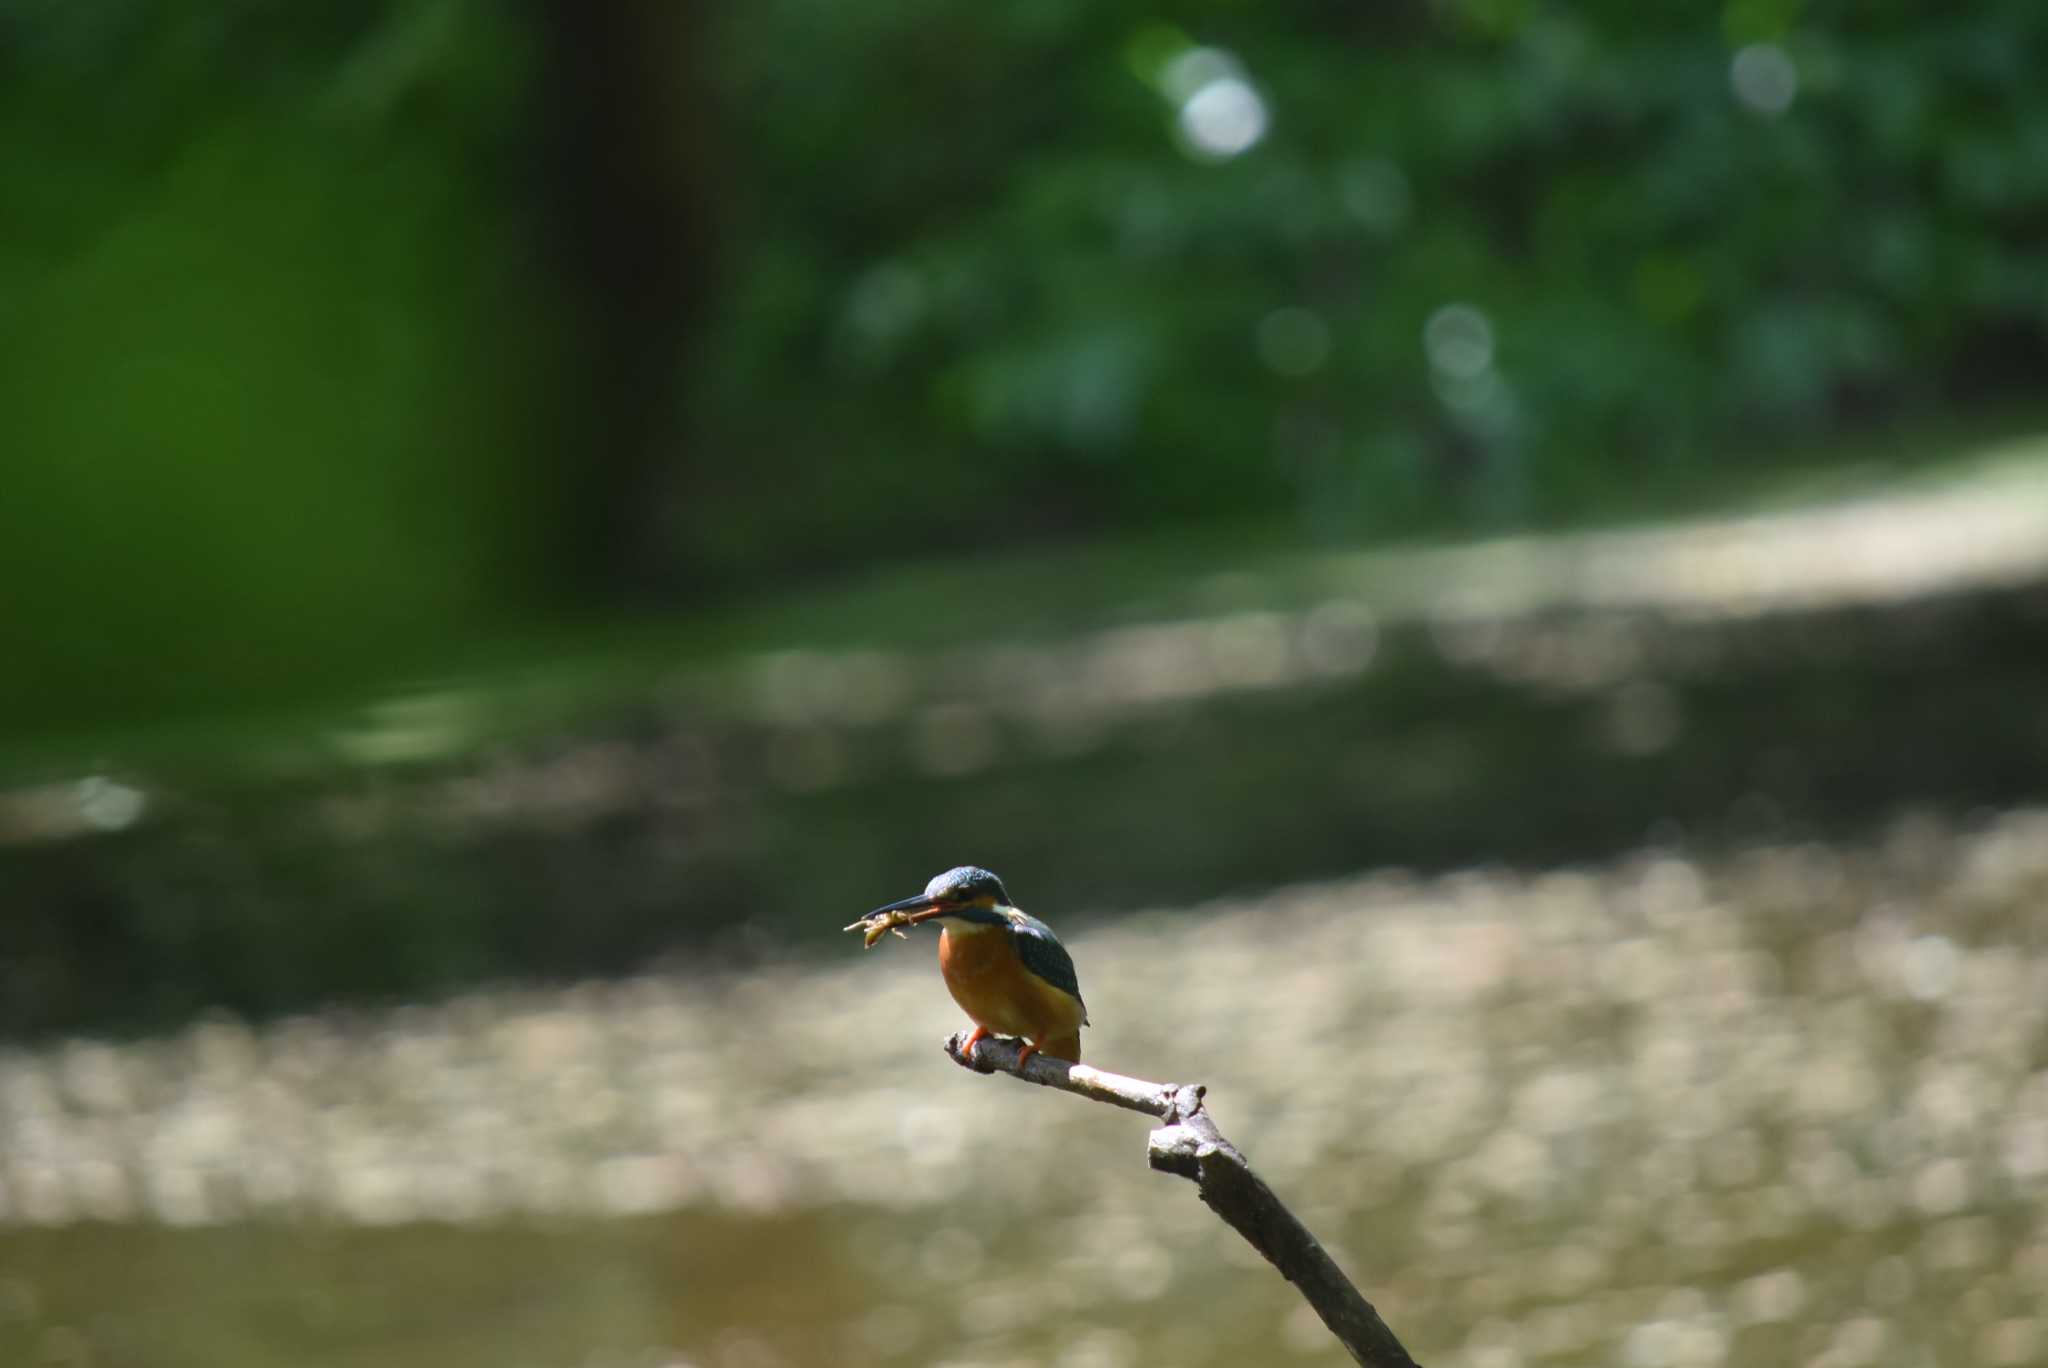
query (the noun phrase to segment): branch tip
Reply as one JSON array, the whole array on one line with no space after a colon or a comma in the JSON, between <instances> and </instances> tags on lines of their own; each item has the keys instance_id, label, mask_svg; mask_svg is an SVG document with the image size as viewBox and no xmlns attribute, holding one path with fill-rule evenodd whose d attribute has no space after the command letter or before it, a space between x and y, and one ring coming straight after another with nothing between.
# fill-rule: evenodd
<instances>
[{"instance_id":1,"label":"branch tip","mask_svg":"<svg viewBox=\"0 0 2048 1368\"><path fill-rule=\"evenodd\" d=\"M958 1063L981 1073L1003 1072L1026 1081L1150 1115L1166 1123L1152 1129L1147 1141L1150 1167L1195 1181L1201 1200L1261 1253L1298 1290L1356 1362L1366 1368L1418 1368L1401 1343L1308 1230L1254 1172L1243 1154L1222 1135L1204 1107L1206 1088L1199 1084L1161 1084L1039 1055L1021 1059L1020 1041L985 1036L971 1057L960 1049L965 1032L947 1039L945 1052Z\"/></svg>"}]
</instances>

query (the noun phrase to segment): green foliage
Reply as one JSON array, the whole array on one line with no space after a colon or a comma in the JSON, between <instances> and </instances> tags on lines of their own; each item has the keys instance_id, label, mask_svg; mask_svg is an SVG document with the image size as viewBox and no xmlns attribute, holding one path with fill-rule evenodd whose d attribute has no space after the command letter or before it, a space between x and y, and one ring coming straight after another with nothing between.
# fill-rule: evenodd
<instances>
[{"instance_id":1,"label":"green foliage","mask_svg":"<svg viewBox=\"0 0 2048 1368\"><path fill-rule=\"evenodd\" d=\"M0 157L10 202L0 240L0 308L10 345L0 381L9 489L0 517L9 586L0 705L11 719L145 714L315 689L388 669L438 632L532 596L547 430L559 425L550 288L534 267L533 210L505 162L524 117L517 90L527 34L481 7L460 4L79 6L15 3L0 7Z\"/></svg>"},{"instance_id":2,"label":"green foliage","mask_svg":"<svg viewBox=\"0 0 2048 1368\"><path fill-rule=\"evenodd\" d=\"M726 9L714 72L737 160L717 199L728 281L700 348L683 430L706 464L726 464L715 493L678 512L697 568L747 573L803 558L867 558L879 535L948 539L1291 508L1313 532L1352 537L1447 520L1483 523L1598 511L1651 481L1693 481L1729 443L1866 421L2035 383L2048 333L2048 269L2036 247L2048 205L2048 105L2024 58L2048 42L2048 12L2026 0L1957 7L1742 0L1683 19L1630 4L1479 0L1386 6L1194 4L1176 10L1176 28L1134 3L963 7L926 0L848 7L769 0ZM1267 135L1239 156L1201 156L1175 124L1202 63L1250 83L1271 115ZM1453 350L1431 365L1431 319Z\"/></svg>"},{"instance_id":3,"label":"green foliage","mask_svg":"<svg viewBox=\"0 0 2048 1368\"><path fill-rule=\"evenodd\" d=\"M1614 0L1436 0L1388 5L1193 3L1172 14L1122 0L975 7L921 0L730 2L669 22L616 10L419 0L123 4L0 0L0 312L8 497L0 502L0 715L18 727L236 707L401 675L501 618L527 623L566 586L723 588L927 550L1247 516L1332 539L1593 514L1713 483L1730 448L2035 387L2048 352L2048 105L2026 59L2048 39L2048 12L2028 0L1954 7L1745 0L1678 18ZM589 15L612 49L570 42Z\"/></svg>"}]
</instances>

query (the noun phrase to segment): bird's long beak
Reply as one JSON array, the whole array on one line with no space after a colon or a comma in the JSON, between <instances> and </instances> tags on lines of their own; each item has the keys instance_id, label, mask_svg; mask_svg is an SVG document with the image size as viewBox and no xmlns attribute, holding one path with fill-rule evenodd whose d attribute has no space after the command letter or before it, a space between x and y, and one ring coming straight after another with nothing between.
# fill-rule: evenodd
<instances>
[{"instance_id":1,"label":"bird's long beak","mask_svg":"<svg viewBox=\"0 0 2048 1368\"><path fill-rule=\"evenodd\" d=\"M901 912L912 914L906 919L911 925L950 910L952 905L942 900L922 893L875 909L868 914L870 918L889 913Z\"/></svg>"}]
</instances>

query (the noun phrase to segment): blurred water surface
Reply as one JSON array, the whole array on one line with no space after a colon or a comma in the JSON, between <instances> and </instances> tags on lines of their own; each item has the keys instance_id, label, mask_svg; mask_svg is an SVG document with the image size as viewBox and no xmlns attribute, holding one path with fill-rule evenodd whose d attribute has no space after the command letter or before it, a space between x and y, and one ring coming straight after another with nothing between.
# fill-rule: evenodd
<instances>
[{"instance_id":1,"label":"blurred water surface","mask_svg":"<svg viewBox=\"0 0 2048 1368\"><path fill-rule=\"evenodd\" d=\"M129 1045L75 1038L0 1055L0 1357L9 1362L124 1364L948 1365L1341 1362L1294 1295L1176 1182L1144 1168L1142 1119L955 1069L937 1050L957 1021L922 937L861 954L850 936L840 964L464 994L433 1006L300 1016L253 1028L225 1015ZM2048 1347L2038 1296L2048 1264L2048 812L2021 808L1958 825L1910 814L1859 846L1762 845L1709 857L1656 848L1594 867L1373 876L1067 929L1094 1015L1090 1060L1128 1073L1209 1083L1219 1121L1334 1250L1424 1362L1490 1368L1587 1361L1654 1368L1725 1364L2038 1363Z\"/></svg>"}]
</instances>

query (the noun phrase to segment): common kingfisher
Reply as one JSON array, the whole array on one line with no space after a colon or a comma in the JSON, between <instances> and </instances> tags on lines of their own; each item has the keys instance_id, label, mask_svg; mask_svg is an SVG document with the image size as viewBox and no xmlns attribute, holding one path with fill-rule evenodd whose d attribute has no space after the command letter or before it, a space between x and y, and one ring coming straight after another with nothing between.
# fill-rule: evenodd
<instances>
[{"instance_id":1,"label":"common kingfisher","mask_svg":"<svg viewBox=\"0 0 2048 1368\"><path fill-rule=\"evenodd\" d=\"M932 878L923 893L876 909L868 918L885 918L906 925L935 920L940 925L939 962L949 992L976 1024L963 1046L969 1058L979 1041L997 1033L1025 1037L1019 1063L1041 1050L1050 1057L1080 1062L1080 1027L1089 1024L1072 958L1047 924L1012 906L1001 880L987 869L963 865Z\"/></svg>"}]
</instances>

